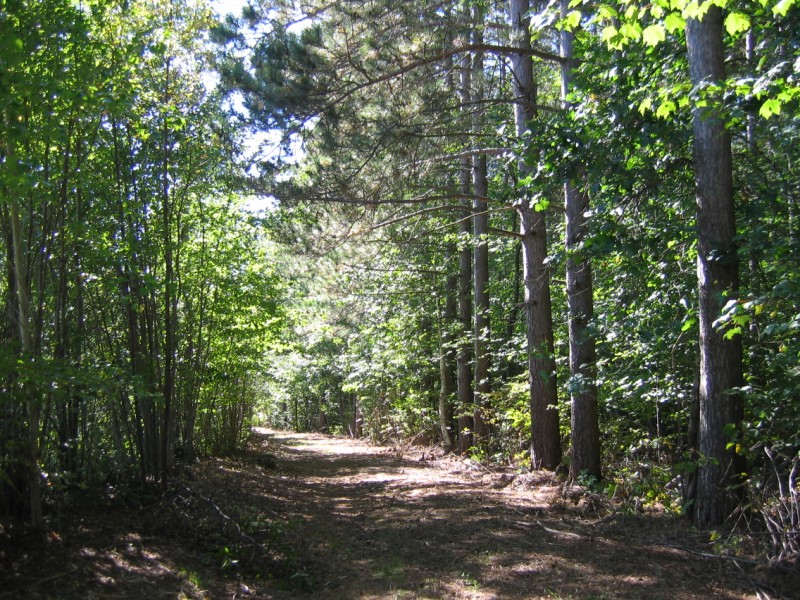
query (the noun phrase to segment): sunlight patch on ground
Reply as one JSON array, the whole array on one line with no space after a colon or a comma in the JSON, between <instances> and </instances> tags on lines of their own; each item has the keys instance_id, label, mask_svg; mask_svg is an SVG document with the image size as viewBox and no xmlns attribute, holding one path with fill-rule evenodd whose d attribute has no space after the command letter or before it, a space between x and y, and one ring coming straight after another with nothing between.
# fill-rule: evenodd
<instances>
[{"instance_id":1,"label":"sunlight patch on ground","mask_svg":"<svg viewBox=\"0 0 800 600\"><path fill-rule=\"evenodd\" d=\"M405 475L399 475L379 474L374 476L368 477L359 477L357 481L364 484L376 484L403 481L407 479Z\"/></svg>"},{"instance_id":2,"label":"sunlight patch on ground","mask_svg":"<svg viewBox=\"0 0 800 600\"><path fill-rule=\"evenodd\" d=\"M258 434L268 436L271 442L278 443L285 443L291 447L308 449L315 452L332 455L349 455L370 454L380 452L361 440L348 440L346 444L342 444L342 439L313 433L296 433L288 431L279 431L261 427L257 427L253 429Z\"/></svg>"}]
</instances>

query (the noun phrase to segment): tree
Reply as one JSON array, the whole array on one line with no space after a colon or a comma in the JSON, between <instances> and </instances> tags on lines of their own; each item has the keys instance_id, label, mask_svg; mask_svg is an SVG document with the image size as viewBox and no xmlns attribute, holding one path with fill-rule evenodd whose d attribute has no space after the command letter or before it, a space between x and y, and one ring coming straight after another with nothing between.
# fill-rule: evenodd
<instances>
[{"instance_id":1,"label":"tree","mask_svg":"<svg viewBox=\"0 0 800 600\"><path fill-rule=\"evenodd\" d=\"M686 346L686 336L700 320L701 367L697 376L700 409L697 418L690 417L686 402L679 402L677 415L689 421L686 457L691 456L697 442L703 447L696 465L707 491L702 493L688 484L686 494L696 501L692 508L696 520L706 526L720 522L722 513L730 512L735 495L728 492L743 481L745 448L759 448L753 428L746 435L740 427L746 394L753 414L766 415L752 390L758 379L755 359L764 340L755 335L764 323L758 314L764 307L756 290L764 285L764 263L756 265L750 253L748 292L739 289L738 254L750 252L763 227L749 187L753 182L749 155L753 150L754 113L770 119L798 94L785 84L781 64L764 60L756 67L751 60L753 36L743 41L740 35L754 25L786 17L792 2L754 8L749 15L742 6L727 5L727 13L707 3L682 2L675 5L630 6L618 11L617 6L602 5L589 22L605 24L582 37L589 41L597 32L613 54L595 54L579 68L585 95L579 109L582 116L603 114L599 104L613 116L598 129L620 140L605 139L605 148L632 147L637 149L614 167L622 170L601 169L597 197L600 209L609 204L605 192L613 185L620 195L635 198L636 181L651 197L666 196L655 187L667 184L675 197L681 197L686 173L694 177L697 202L697 280L699 307L685 294L679 299L686 312L681 329L673 331L674 348ZM653 221L653 241L662 240L668 249L684 247L677 259L694 251L684 230L671 228L669 219ZM653 376L635 381L642 389L669 379L674 390L690 388L685 374L683 383L655 367ZM679 40L685 29L691 85L678 67L687 57L660 44L669 38ZM746 124L749 150L740 152L736 165L731 160L731 138ZM693 117L693 162L682 158L690 110ZM664 340L653 335L649 360L657 366ZM643 50L648 59L632 69L631 49ZM761 39L766 46L786 49L784 44L771 45L782 23ZM733 201L734 180L747 201L735 207ZM690 365L694 347L689 345L688 360L672 358L671 364ZM726 79L724 56L740 57L745 60L730 60L731 77ZM566 17L574 25L581 21L580 11L574 9ZM607 246L604 236L589 240L594 248ZM673 202L669 212L686 213L680 202ZM676 289L685 288L686 277L676 274ZM622 175L635 164L640 174ZM648 310L649 318L664 318L656 310ZM742 341L749 352L743 366ZM651 261L652 251L644 250L641 257ZM710 487L719 495L708 502ZM658 403L655 416L659 424L662 414ZM598 58L609 65L597 70ZM780 253L780 242L768 251ZM624 129L641 132L637 139ZM658 226L665 227L665 236L658 235ZM702 507L697 504L698 494L703 495ZM620 96L612 97L619 86Z\"/></svg>"},{"instance_id":2,"label":"tree","mask_svg":"<svg viewBox=\"0 0 800 600\"><path fill-rule=\"evenodd\" d=\"M557 403L557 383L555 367L551 300L550 293L550 273L546 265L547 253L547 231L544 210L536 207L532 198L524 196L515 203L520 219L520 231L524 260L525 310L532 433L531 456L533 468L555 469L561 461L561 444ZM537 100L532 61L527 51L513 56L512 70L514 98L514 117L517 138L524 143L529 122L536 118ZM524 51L530 49L529 4L528 0L512 0L510 14L513 40ZM522 156L518 162L519 178L524 181L531 173Z\"/></svg>"},{"instance_id":3,"label":"tree","mask_svg":"<svg viewBox=\"0 0 800 600\"><path fill-rule=\"evenodd\" d=\"M465 208L459 221L459 277L458 310L460 326L460 338L457 355L458 426L458 454L466 454L474 443L473 433L474 419L472 412L474 401L474 386L472 360L474 353L471 342L473 306L472 298L473 280L473 251L471 241L473 226L468 198L472 192L472 156L466 155L460 159L459 170L459 191L465 198L462 202ZM470 55L466 52L460 59L458 95L462 114L465 121L468 119L471 93L471 79L472 71Z\"/></svg>"},{"instance_id":4,"label":"tree","mask_svg":"<svg viewBox=\"0 0 800 600\"><path fill-rule=\"evenodd\" d=\"M33 4L3 3L0 99L3 159L0 163L0 216L5 242L0 254L6 276L0 284L5 305L0 360L3 405L0 414L0 493L3 511L30 510L33 524L41 524L39 501L46 503L52 490L68 492L76 484L138 474L144 484L167 478L176 454L191 458L194 445L208 450L224 437L226 450L242 442L259 388L258 363L282 323L275 299L280 294L258 235L245 232L247 223L231 200L231 124L200 78L206 67L199 40L211 22L208 7L178 3L137 3L132 9L114 2L93 2L90 9L59 0ZM49 486L40 490L41 472L48 472ZM21 485L20 466L27 472L27 486ZM227 388L220 373L229 374L233 383ZM24 501L16 490L26 487L29 499Z\"/></svg>"},{"instance_id":5,"label":"tree","mask_svg":"<svg viewBox=\"0 0 800 600\"><path fill-rule=\"evenodd\" d=\"M530 7L514 2L509 40L508 15L495 4L447 9L436 3L406 5L313 2L304 8L314 24L302 31L288 25L290 6L263 2L249 11L228 38L240 47L222 58L224 80L244 95L251 125L267 129L285 126L284 140L303 140L305 156L261 162L263 178L249 182L256 191L276 197L294 244L316 260L335 255L338 274L344 255L360 274L346 279L368 287L344 301L337 291L331 314L363 316L320 321L337 332L304 345L321 353L304 352L294 363L332 386L331 397L309 392L305 418L318 406L351 406L354 398L365 410L366 430L379 437L429 426L447 438L448 347L456 347L460 451L467 451L484 424L485 372L493 378L491 414L504 436L517 436L522 422L514 362L529 364L534 466L556 466L561 458L556 381L565 381L571 398L572 476L600 475L600 418L611 462L602 469L625 485L622 473L635 454L656 461L649 477L671 479L675 471L692 468L692 444L686 439L695 379L697 308L693 265L695 258L690 114L695 105L713 121L719 97L729 104L719 113L732 128L745 121L769 142L749 152L758 158L738 169L748 201L738 207L743 233L756 222L743 293L733 292L703 319L728 337L742 335L747 348L748 386L779 376L782 398L794 397L789 363L793 278L766 257L792 254L774 240L796 229L793 184L776 181L777 144L791 154L778 131L794 136L789 109L797 96L791 70L797 40L788 21L768 34L768 12L787 14L788 3L764 7L753 21L732 4L724 21L731 57L739 52L736 33L755 25L766 61L734 61L736 75L690 95L682 39L686 19L699 16L697 4L559 3L537 15L533 40L523 16ZM516 328L519 281L502 275L519 272L514 243L524 247L527 323L525 332ZM453 315L454 229L458 228L460 334L450 339L446 321ZM488 286L482 245L519 215L503 238L491 238ZM566 240L560 224L546 213L564 198ZM566 262L567 289L552 288L551 274ZM440 299L435 316L419 302L421 290ZM484 317L510 324L488 336ZM750 387L747 400L760 407L766 395ZM324 276L307 287L314 290L336 288ZM438 402L431 389L437 363L440 381ZM774 120L768 127L753 120L755 111ZM569 363L553 359L569 343ZM780 414L777 394L764 414ZM520 438L491 441L515 449ZM299 390L299 367L286 381ZM779 361L769 358L770 344L779 349ZM514 104L514 135L507 133ZM410 274L434 271L431 279ZM549 51L563 43L560 57Z\"/></svg>"},{"instance_id":6,"label":"tree","mask_svg":"<svg viewBox=\"0 0 800 600\"><path fill-rule=\"evenodd\" d=\"M567 254L566 281L569 310L569 348L571 412L571 429L570 476L576 478L584 473L597 478L601 477L599 427L597 405L596 366L596 355L592 321L594 312L591 261L584 251L584 246L588 233L589 195L584 181L586 169L580 165L574 172L568 172L564 187L566 222L566 250ZM568 110L571 84L575 66L573 55L574 35L569 27L563 27L560 36L561 55L564 60L561 66L562 98ZM561 0L561 14L564 19L569 13L569 1Z\"/></svg>"},{"instance_id":7,"label":"tree","mask_svg":"<svg viewBox=\"0 0 800 600\"><path fill-rule=\"evenodd\" d=\"M699 301L700 353L700 422L698 446L702 461L699 467L694 510L695 522L701 527L722 524L731 508L727 486L735 481L741 471L734 451L728 450L729 426L738 427L743 417L743 405L737 389L742 385L742 337L727 335L714 325L726 303L736 298L739 286L739 273L732 172L731 142L721 109L718 89L725 77L722 13L718 7L706 3L707 13L686 22L686 39L690 73L695 92L703 101L696 104L693 119L694 139L693 144L696 187L698 239L697 266Z\"/></svg>"},{"instance_id":8,"label":"tree","mask_svg":"<svg viewBox=\"0 0 800 600\"><path fill-rule=\"evenodd\" d=\"M28 274L26 264L27 259L24 246L19 206L16 201L12 201L10 208L17 305L18 309L17 316L19 330L21 357L24 362L32 359L34 349L31 316L31 305ZM28 421L28 476L27 480L30 502L31 525L36 531L43 527L41 496L41 469L39 465L39 444L40 410L39 401L33 389L28 389L26 406Z\"/></svg>"},{"instance_id":9,"label":"tree","mask_svg":"<svg viewBox=\"0 0 800 600\"><path fill-rule=\"evenodd\" d=\"M84 47L88 27L83 15L66 2L52 1L30 8L16 1L5 5L0 30L5 41L2 63L4 75L0 95L3 140L0 185L8 211L9 232L6 258L9 268L10 309L17 332L15 348L20 353L9 379L12 398L24 398L27 423L25 459L31 523L34 529L42 528L41 483L41 413L47 394L46 378L38 374L52 357L43 351L47 309L45 303L52 268L60 280L58 299L63 308L66 301L66 281L74 275L67 244L71 231L63 220L68 209L66 192L74 182L76 165L81 162L79 145L85 123L72 113L80 107L82 90L74 88L80 81L91 52ZM55 337L62 351L57 358L65 359L63 328L59 327ZM62 67L64 56L70 57L70 68ZM57 229L62 233L60 244L56 243Z\"/></svg>"},{"instance_id":10,"label":"tree","mask_svg":"<svg viewBox=\"0 0 800 600\"><path fill-rule=\"evenodd\" d=\"M439 308L439 356L440 388L438 406L439 427L443 447L448 453L454 446L454 430L453 426L454 412L454 400L457 390L456 344L458 331L458 273L451 265L457 255L455 242L448 245L445 257L446 271L444 289L444 305Z\"/></svg>"}]
</instances>

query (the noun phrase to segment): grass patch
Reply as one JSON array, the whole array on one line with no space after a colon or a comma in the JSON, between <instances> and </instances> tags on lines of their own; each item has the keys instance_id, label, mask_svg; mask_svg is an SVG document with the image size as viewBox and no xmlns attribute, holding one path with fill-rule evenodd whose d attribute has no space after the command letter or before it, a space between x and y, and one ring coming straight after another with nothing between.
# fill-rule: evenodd
<instances>
[{"instance_id":1,"label":"grass patch","mask_svg":"<svg viewBox=\"0 0 800 600\"><path fill-rule=\"evenodd\" d=\"M380 578L388 581L395 585L402 585L406 581L405 568L405 564L400 556L392 556L387 561L379 563L376 576Z\"/></svg>"}]
</instances>

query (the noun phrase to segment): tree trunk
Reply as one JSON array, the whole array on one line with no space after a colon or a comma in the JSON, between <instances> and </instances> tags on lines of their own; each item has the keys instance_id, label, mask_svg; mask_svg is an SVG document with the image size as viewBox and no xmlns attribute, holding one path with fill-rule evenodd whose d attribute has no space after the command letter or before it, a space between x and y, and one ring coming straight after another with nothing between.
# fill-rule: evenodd
<instances>
[{"instance_id":1,"label":"tree trunk","mask_svg":"<svg viewBox=\"0 0 800 600\"><path fill-rule=\"evenodd\" d=\"M4 293L4 311L0 333L1 338L9 355L19 356L21 344L19 338L16 270L14 264L14 239L9 211L11 203L5 203L0 208L0 227L3 231L5 250L5 281L2 286ZM0 514L23 514L28 508L20 492L26 488L29 471L26 452L6 453L3 469L3 476L0 480ZM4 402L0 407L0 442L9 447L15 446L21 448L26 446L27 431L25 427L23 414L27 407L16 403ZM0 385L10 389L17 385L19 373L12 369L3 369ZM0 159L4 158L0 147ZM8 194L8 189L3 189L4 194Z\"/></svg>"},{"instance_id":2,"label":"tree trunk","mask_svg":"<svg viewBox=\"0 0 800 600\"><path fill-rule=\"evenodd\" d=\"M447 275L445 281L445 301L441 315L439 330L439 356L440 388L438 402L438 419L441 438L444 449L449 452L453 447L452 429L453 413L453 395L456 389L456 369L454 352L455 332L454 327L458 319L458 273L453 269ZM456 249L452 246L448 246L445 264L449 265L456 255Z\"/></svg>"},{"instance_id":3,"label":"tree trunk","mask_svg":"<svg viewBox=\"0 0 800 600\"><path fill-rule=\"evenodd\" d=\"M547 249L545 213L532 208L528 198L522 197L516 204L520 219L520 232L522 238L526 328L532 429L531 456L533 469L555 469L561 461L561 446L558 411L549 271L546 265ZM536 117L536 92L531 57L524 52L513 56L512 68L515 100L514 111L517 138L521 140L527 129L527 122ZM526 15L529 10L529 0L511 0L511 25L515 45L524 51L531 49L529 23ZM531 171L521 158L517 163L521 178Z\"/></svg>"},{"instance_id":4,"label":"tree trunk","mask_svg":"<svg viewBox=\"0 0 800 600\"><path fill-rule=\"evenodd\" d=\"M506 323L504 342L508 343L513 340L522 309L524 309L523 300L523 284L524 278L522 245L518 244L514 250L514 259L511 273L505 273L503 277L512 281L513 287L511 304ZM502 358L502 371L505 380L509 380L521 374L527 369L527 365L523 366L513 355L507 355ZM512 222L510 231L515 232L520 229L520 219L518 211L512 213ZM514 184L507 181L508 186Z\"/></svg>"},{"instance_id":5,"label":"tree trunk","mask_svg":"<svg viewBox=\"0 0 800 600\"><path fill-rule=\"evenodd\" d=\"M24 247L19 205L17 199L10 201L10 211L16 281L17 303L18 312L17 317L21 344L20 348L23 360L30 361L33 348L33 333L31 329L31 300ZM39 435L40 405L32 390L27 390L28 442L27 450L28 472L27 481L29 490L31 526L35 530L41 530L43 525L41 497L41 470L39 466Z\"/></svg>"},{"instance_id":6,"label":"tree trunk","mask_svg":"<svg viewBox=\"0 0 800 600\"><path fill-rule=\"evenodd\" d=\"M570 458L570 476L575 479L583 473L599 478L601 474L599 430L597 402L595 341L589 327L593 314L593 293L591 264L582 249L588 230L588 217L589 201L588 194L577 186L583 186L582 174L576 173L564 185L566 221L566 248L567 256L566 279L569 319L569 349L572 444ZM573 61L572 57L574 35L564 29L561 33L561 55L565 60L561 68L562 90L562 100L566 103L572 78ZM569 4L568 0L562 0L562 13L566 14Z\"/></svg>"},{"instance_id":7,"label":"tree trunk","mask_svg":"<svg viewBox=\"0 0 800 600\"><path fill-rule=\"evenodd\" d=\"M475 200L473 201L474 219L474 297L475 303L474 326L475 371L474 376L474 431L477 443L485 443L490 433L487 411L488 407L488 395L491 391L490 378L490 320L489 316L490 304L488 288L489 282L488 216L487 212L488 208L485 198L488 192L486 155L475 156L473 167Z\"/></svg>"},{"instance_id":8,"label":"tree trunk","mask_svg":"<svg viewBox=\"0 0 800 600\"><path fill-rule=\"evenodd\" d=\"M472 252L470 242L472 234L471 210L468 201L463 200L464 210L459 226L459 277L458 298L460 331L457 356L458 426L458 453L465 454L473 445L473 421L472 412L473 402L471 330L472 314ZM461 62L460 71L459 97L462 107L462 112L467 113L470 100L471 74L469 55L465 54ZM472 160L468 155L461 159L459 176L460 180L459 187L462 195L469 196L472 191L471 175L472 169Z\"/></svg>"},{"instance_id":9,"label":"tree trunk","mask_svg":"<svg viewBox=\"0 0 800 600\"><path fill-rule=\"evenodd\" d=\"M77 241L68 242L68 235L57 236L57 286L54 293L53 338L55 359L69 363L74 367L80 368L84 331L83 296L83 282L80 265L81 259ZM58 425L58 448L60 465L63 470L74 474L78 472L79 462L78 446L81 405L81 394L76 382L53 390L51 395L54 399ZM70 121L66 137L61 149L62 159L58 197L59 201L55 231L65 232L69 222L81 223L81 189L75 188L74 214L70 214L70 188L74 183L72 178L73 170L81 167L80 144L73 144L73 134L74 121ZM73 168L73 154L75 164Z\"/></svg>"},{"instance_id":10,"label":"tree trunk","mask_svg":"<svg viewBox=\"0 0 800 600\"><path fill-rule=\"evenodd\" d=\"M738 289L739 269L735 238L736 232L732 176L731 140L719 110L721 98L711 98L707 108L694 108L694 161L696 188L698 235L698 256L697 260L699 303L700 351L700 418L698 436L701 463L698 470L694 515L696 526L705 527L722 524L732 507L726 486L732 483L739 472L734 454L726 449L728 439L725 429L728 424L739 425L742 419L743 406L741 397L733 390L742 384L742 345L740 335L726 340L723 332L715 329L714 322L720 315L724 304L736 296ZM691 19L687 24L686 36L691 80L696 89L702 92L706 84L719 83L725 80L722 13L718 7L712 5L702 20Z\"/></svg>"},{"instance_id":11,"label":"tree trunk","mask_svg":"<svg viewBox=\"0 0 800 600\"><path fill-rule=\"evenodd\" d=\"M489 231L488 206L486 199L488 195L487 159L485 154L479 154L473 158L473 169L474 253L474 299L475 303L474 324L475 369L474 378L474 425L475 443L484 444L491 433L488 418L488 395L491 391L490 376L490 342L489 257L488 237ZM473 60L473 92L472 96L475 107L481 106L484 99L483 68L483 53L477 53ZM486 112L481 108L475 108L473 129L477 132L482 130ZM475 45L479 45L484 41L480 27L476 27L473 31ZM475 5L475 23L482 22L481 8Z\"/></svg>"},{"instance_id":12,"label":"tree trunk","mask_svg":"<svg viewBox=\"0 0 800 600\"><path fill-rule=\"evenodd\" d=\"M352 399L353 409L353 438L361 438L363 435L363 417L359 406L357 394L353 393Z\"/></svg>"}]
</instances>

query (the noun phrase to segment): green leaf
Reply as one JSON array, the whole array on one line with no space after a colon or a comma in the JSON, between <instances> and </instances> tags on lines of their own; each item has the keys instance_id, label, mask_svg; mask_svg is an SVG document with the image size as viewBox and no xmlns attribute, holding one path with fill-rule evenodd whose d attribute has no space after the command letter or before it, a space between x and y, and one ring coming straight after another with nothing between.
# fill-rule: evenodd
<instances>
[{"instance_id":1,"label":"green leaf","mask_svg":"<svg viewBox=\"0 0 800 600\"><path fill-rule=\"evenodd\" d=\"M601 37L603 42L608 43L615 37L619 34L618 30L614 25L610 25L605 27L602 31Z\"/></svg>"},{"instance_id":2,"label":"green leaf","mask_svg":"<svg viewBox=\"0 0 800 600\"><path fill-rule=\"evenodd\" d=\"M600 18L605 19L615 19L619 18L619 14L617 10L610 6L606 4L599 6L597 13Z\"/></svg>"},{"instance_id":3,"label":"green leaf","mask_svg":"<svg viewBox=\"0 0 800 600\"><path fill-rule=\"evenodd\" d=\"M710 8L715 5L722 6L719 2L692 0L683 9L682 13L684 17L693 19L702 20Z\"/></svg>"},{"instance_id":4,"label":"green leaf","mask_svg":"<svg viewBox=\"0 0 800 600\"><path fill-rule=\"evenodd\" d=\"M663 101L655 113L658 118L666 118L674 113L677 107L675 103L671 100Z\"/></svg>"},{"instance_id":5,"label":"green leaf","mask_svg":"<svg viewBox=\"0 0 800 600\"><path fill-rule=\"evenodd\" d=\"M670 33L674 33L685 30L686 25L686 21L680 13L676 12L671 12L665 19L665 24L666 30Z\"/></svg>"},{"instance_id":6,"label":"green leaf","mask_svg":"<svg viewBox=\"0 0 800 600\"><path fill-rule=\"evenodd\" d=\"M643 100L640 104L638 108L639 112L643 115L646 111L651 109L653 104L653 99L648 97Z\"/></svg>"},{"instance_id":7,"label":"green leaf","mask_svg":"<svg viewBox=\"0 0 800 600\"><path fill-rule=\"evenodd\" d=\"M790 8L795 4L797 0L781 0L773 7L772 11L774 15L786 16Z\"/></svg>"},{"instance_id":8,"label":"green leaf","mask_svg":"<svg viewBox=\"0 0 800 600\"><path fill-rule=\"evenodd\" d=\"M619 31L625 38L633 40L639 40L641 36L642 32L641 26L637 23L626 22L622 26Z\"/></svg>"},{"instance_id":9,"label":"green leaf","mask_svg":"<svg viewBox=\"0 0 800 600\"><path fill-rule=\"evenodd\" d=\"M760 116L765 118L769 118L773 115L779 115L781 112L781 102L776 98L770 98L763 103L759 111Z\"/></svg>"},{"instance_id":10,"label":"green leaf","mask_svg":"<svg viewBox=\"0 0 800 600\"><path fill-rule=\"evenodd\" d=\"M666 32L664 26L660 24L655 24L647 27L642 33L643 40L648 45L655 46L666 39Z\"/></svg>"},{"instance_id":11,"label":"green leaf","mask_svg":"<svg viewBox=\"0 0 800 600\"><path fill-rule=\"evenodd\" d=\"M725 18L725 27L728 33L734 36L745 31L749 30L751 25L749 17L745 14L740 12L732 12Z\"/></svg>"},{"instance_id":12,"label":"green leaf","mask_svg":"<svg viewBox=\"0 0 800 600\"><path fill-rule=\"evenodd\" d=\"M582 15L580 11L574 10L567 14L564 20L565 28L571 30L577 28L580 24L581 19Z\"/></svg>"},{"instance_id":13,"label":"green leaf","mask_svg":"<svg viewBox=\"0 0 800 600\"><path fill-rule=\"evenodd\" d=\"M739 326L728 329L723 336L724 339L729 340L736 336L737 335L741 334L742 330Z\"/></svg>"}]
</instances>

